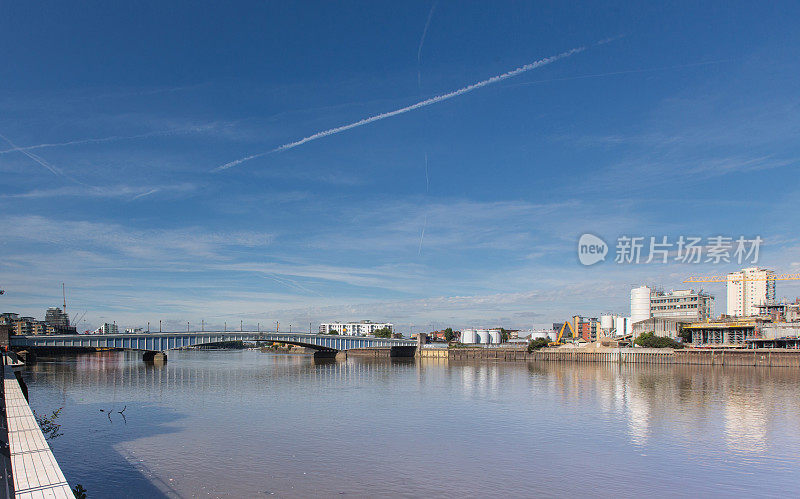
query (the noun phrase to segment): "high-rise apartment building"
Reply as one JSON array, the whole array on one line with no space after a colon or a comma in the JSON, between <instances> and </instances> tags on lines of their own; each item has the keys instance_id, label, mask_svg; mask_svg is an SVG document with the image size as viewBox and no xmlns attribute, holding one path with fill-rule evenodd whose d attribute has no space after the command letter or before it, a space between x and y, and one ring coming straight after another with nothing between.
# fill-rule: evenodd
<instances>
[{"instance_id":1,"label":"high-rise apartment building","mask_svg":"<svg viewBox=\"0 0 800 499\"><path fill-rule=\"evenodd\" d=\"M752 316L759 315L761 306L766 305L775 301L775 283L773 271L756 267L750 267L737 272L729 273L727 279L727 316Z\"/></svg>"},{"instance_id":2,"label":"high-rise apartment building","mask_svg":"<svg viewBox=\"0 0 800 499\"><path fill-rule=\"evenodd\" d=\"M69 326L69 318L68 314L58 307L51 307L46 310L45 318L44 322L50 325L55 326L62 326L64 327Z\"/></svg>"}]
</instances>

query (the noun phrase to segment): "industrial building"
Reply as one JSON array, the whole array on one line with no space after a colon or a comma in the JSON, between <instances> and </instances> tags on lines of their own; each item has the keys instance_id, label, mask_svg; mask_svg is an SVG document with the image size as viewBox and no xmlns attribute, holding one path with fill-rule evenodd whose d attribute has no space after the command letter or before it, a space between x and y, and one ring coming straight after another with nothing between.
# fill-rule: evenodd
<instances>
[{"instance_id":1,"label":"industrial building","mask_svg":"<svg viewBox=\"0 0 800 499\"><path fill-rule=\"evenodd\" d=\"M713 315L713 307L714 297L704 291L684 290L673 290L666 292L646 286L641 286L631 290L631 322L635 323L652 317L682 320L688 322L710 319Z\"/></svg>"},{"instance_id":2,"label":"industrial building","mask_svg":"<svg viewBox=\"0 0 800 499\"><path fill-rule=\"evenodd\" d=\"M759 338L761 333L761 327L765 320L758 317L749 317L736 320L724 320L700 322L688 324L683 327L691 332L693 344L707 346L743 346L747 340Z\"/></svg>"},{"instance_id":3,"label":"industrial building","mask_svg":"<svg viewBox=\"0 0 800 499\"><path fill-rule=\"evenodd\" d=\"M651 332L658 336L663 336L677 339L683 326L691 322L676 319L652 317L651 318L636 322L632 326L632 334L634 339L641 334Z\"/></svg>"},{"instance_id":4,"label":"industrial building","mask_svg":"<svg viewBox=\"0 0 800 499\"><path fill-rule=\"evenodd\" d=\"M793 303L780 302L776 303L767 303L756 307L759 311L758 315L771 318L775 322L795 322L800 321L800 298Z\"/></svg>"},{"instance_id":5,"label":"industrial building","mask_svg":"<svg viewBox=\"0 0 800 499\"><path fill-rule=\"evenodd\" d=\"M462 329L461 331L460 342L464 344L498 344L502 343L502 330L498 328L494 329Z\"/></svg>"},{"instance_id":6,"label":"industrial building","mask_svg":"<svg viewBox=\"0 0 800 499\"><path fill-rule=\"evenodd\" d=\"M610 338L624 336L631 334L632 330L632 322L630 317L626 317L613 314L602 314L600 320L598 334L598 338Z\"/></svg>"},{"instance_id":7,"label":"industrial building","mask_svg":"<svg viewBox=\"0 0 800 499\"><path fill-rule=\"evenodd\" d=\"M727 274L727 315L741 317L760 315L759 307L775 301L775 276L774 271L755 267L751 267Z\"/></svg>"},{"instance_id":8,"label":"industrial building","mask_svg":"<svg viewBox=\"0 0 800 499\"><path fill-rule=\"evenodd\" d=\"M321 323L319 329L319 334L333 334L353 336L365 336L372 335L376 330L387 329L393 333L393 323L375 323L368 320L363 320L359 322L339 323L341 322Z\"/></svg>"}]
</instances>

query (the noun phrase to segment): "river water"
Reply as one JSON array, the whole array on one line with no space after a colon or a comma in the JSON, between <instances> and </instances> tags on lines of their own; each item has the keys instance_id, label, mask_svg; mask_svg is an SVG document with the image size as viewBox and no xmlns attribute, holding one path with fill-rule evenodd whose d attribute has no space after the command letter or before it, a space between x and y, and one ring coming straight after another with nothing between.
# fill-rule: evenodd
<instances>
[{"instance_id":1,"label":"river water","mask_svg":"<svg viewBox=\"0 0 800 499\"><path fill-rule=\"evenodd\" d=\"M91 497L257 497L360 496L459 497L604 496L796 496L800 485L800 373L790 368L465 362L349 359L345 362L316 362L306 356L280 355L249 351L173 351L165 365L145 364L138 353L107 352L42 359L24 372L33 408L43 414L61 407L62 435L50 443L70 485L83 484Z\"/></svg>"}]
</instances>

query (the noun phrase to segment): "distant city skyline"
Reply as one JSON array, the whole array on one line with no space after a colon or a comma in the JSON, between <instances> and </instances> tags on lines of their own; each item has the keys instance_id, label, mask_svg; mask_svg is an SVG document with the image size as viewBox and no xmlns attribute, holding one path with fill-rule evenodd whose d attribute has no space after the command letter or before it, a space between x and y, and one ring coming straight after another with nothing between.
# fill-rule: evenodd
<instances>
[{"instance_id":1,"label":"distant city skyline","mask_svg":"<svg viewBox=\"0 0 800 499\"><path fill-rule=\"evenodd\" d=\"M66 283L69 318L85 314L82 331L115 321L120 329L161 325L166 330L185 330L186 322L211 328L243 324L306 329L328 321L387 321L401 331L471 327L537 328L577 315L628 314L631 288L641 285L700 290L681 281L690 275L723 274L746 267L735 263L614 263L613 242L622 236L762 238L757 266L780 272L800 272L796 208L800 93L795 80L800 68L799 4L791 3L634 5L610 8L591 3L548 6L527 3L371 2L308 2L302 5L244 2L228 5L200 2L189 7L142 4L135 7L10 4L1 7L0 37L6 50L0 84L0 289L0 311L42 318L47 307L62 306L61 283ZM594 234L612 245L605 261L581 266L575 251L581 234ZM716 313L726 310L726 286L718 284L702 288L715 296ZM778 282L776 298L800 296L800 284Z\"/></svg>"}]
</instances>

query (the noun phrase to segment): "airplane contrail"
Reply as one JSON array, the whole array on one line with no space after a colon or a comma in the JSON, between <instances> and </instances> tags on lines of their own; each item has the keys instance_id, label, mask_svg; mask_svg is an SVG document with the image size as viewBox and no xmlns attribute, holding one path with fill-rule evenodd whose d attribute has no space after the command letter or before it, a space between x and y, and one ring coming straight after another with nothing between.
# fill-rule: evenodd
<instances>
[{"instance_id":1,"label":"airplane contrail","mask_svg":"<svg viewBox=\"0 0 800 499\"><path fill-rule=\"evenodd\" d=\"M200 131L209 127L184 127L159 131L155 131L141 134L125 136L113 136L97 138L82 139L71 141L56 143L44 143L30 146L18 147L14 147L10 149L0 150L0 154L6 154L19 151L21 152L45 148L59 147L86 144L112 142L117 141L151 137L156 136L170 135L181 132L188 131Z\"/></svg>"},{"instance_id":2,"label":"airplane contrail","mask_svg":"<svg viewBox=\"0 0 800 499\"><path fill-rule=\"evenodd\" d=\"M211 171L218 171L225 170L253 159L294 148L309 142L368 124L377 121L392 117L435 104L473 91L532 70L568 57L585 50L585 47L577 47L553 56L547 57L519 67L515 69L472 84L454 91L436 96L396 110L379 114L345 125L322 131L296 141L285 144L268 151L247 156L224 164Z\"/></svg>"},{"instance_id":3,"label":"airplane contrail","mask_svg":"<svg viewBox=\"0 0 800 499\"><path fill-rule=\"evenodd\" d=\"M17 147L11 140L4 136L5 135L0 134L0 138L6 141L6 142L13 147L12 151L18 151L25 155L48 170L55 175L60 176L65 176L63 172L58 168L52 165L47 162L42 158L32 153L27 152L27 150Z\"/></svg>"},{"instance_id":4,"label":"airplane contrail","mask_svg":"<svg viewBox=\"0 0 800 499\"><path fill-rule=\"evenodd\" d=\"M423 226L421 231L421 235L418 248L418 256L420 256L424 238L425 231L427 224L427 215L426 213Z\"/></svg>"},{"instance_id":5,"label":"airplane contrail","mask_svg":"<svg viewBox=\"0 0 800 499\"><path fill-rule=\"evenodd\" d=\"M161 190L157 188L153 188L146 192L141 193L135 196L130 200L135 200L148 196L155 193Z\"/></svg>"},{"instance_id":6,"label":"airplane contrail","mask_svg":"<svg viewBox=\"0 0 800 499\"><path fill-rule=\"evenodd\" d=\"M417 60L418 72L418 88L422 89L421 88L421 71L420 67L421 61L421 55L423 46L430 23L435 9L439 1L433 3L429 12L423 31L418 48Z\"/></svg>"}]
</instances>

